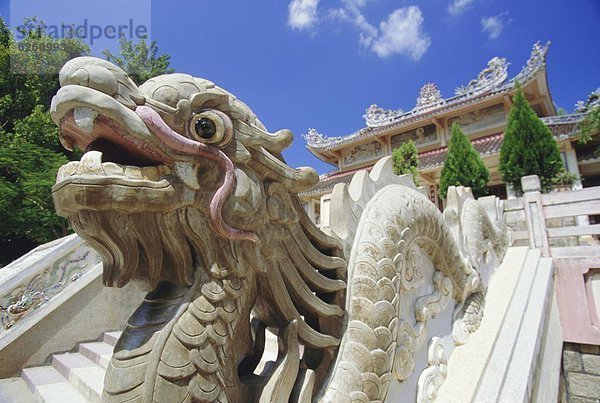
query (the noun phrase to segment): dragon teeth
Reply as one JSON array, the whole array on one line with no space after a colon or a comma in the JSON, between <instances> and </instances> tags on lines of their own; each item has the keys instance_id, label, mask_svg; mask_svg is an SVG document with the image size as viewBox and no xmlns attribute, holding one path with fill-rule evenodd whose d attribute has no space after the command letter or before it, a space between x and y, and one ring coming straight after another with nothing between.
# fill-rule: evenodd
<instances>
[{"instance_id":1,"label":"dragon teeth","mask_svg":"<svg viewBox=\"0 0 600 403\"><path fill-rule=\"evenodd\" d=\"M141 168L133 166L126 166L125 169L125 176L129 178L136 179L143 179L142 174Z\"/></svg>"},{"instance_id":2,"label":"dragon teeth","mask_svg":"<svg viewBox=\"0 0 600 403\"><path fill-rule=\"evenodd\" d=\"M98 114L97 112L89 108L82 107L78 107L74 109L74 120L78 127L87 133L92 133L94 126L94 121Z\"/></svg>"},{"instance_id":3,"label":"dragon teeth","mask_svg":"<svg viewBox=\"0 0 600 403\"><path fill-rule=\"evenodd\" d=\"M144 179L151 180L158 180L159 178L159 172L158 168L154 167L145 167L141 169L141 173Z\"/></svg>"},{"instance_id":4,"label":"dragon teeth","mask_svg":"<svg viewBox=\"0 0 600 403\"><path fill-rule=\"evenodd\" d=\"M102 163L102 153L97 151L89 151L83 155L80 161L72 161L60 167L57 173L57 183L75 175L124 176L130 179L156 181L167 175L172 174L169 167L162 165L155 167L153 166L140 168L136 166L124 166L111 162Z\"/></svg>"},{"instance_id":5,"label":"dragon teeth","mask_svg":"<svg viewBox=\"0 0 600 403\"><path fill-rule=\"evenodd\" d=\"M106 162L108 163L103 163L102 166L106 175L114 175L121 176L125 173L123 172L125 171L123 167L115 163L111 162Z\"/></svg>"},{"instance_id":6,"label":"dragon teeth","mask_svg":"<svg viewBox=\"0 0 600 403\"><path fill-rule=\"evenodd\" d=\"M89 151L82 156L79 166L78 173L81 174L104 174L104 171L102 167L102 153L98 151Z\"/></svg>"},{"instance_id":7,"label":"dragon teeth","mask_svg":"<svg viewBox=\"0 0 600 403\"><path fill-rule=\"evenodd\" d=\"M79 162L72 161L60 167L57 173L57 182L61 181L67 178L76 174L79 166Z\"/></svg>"}]
</instances>

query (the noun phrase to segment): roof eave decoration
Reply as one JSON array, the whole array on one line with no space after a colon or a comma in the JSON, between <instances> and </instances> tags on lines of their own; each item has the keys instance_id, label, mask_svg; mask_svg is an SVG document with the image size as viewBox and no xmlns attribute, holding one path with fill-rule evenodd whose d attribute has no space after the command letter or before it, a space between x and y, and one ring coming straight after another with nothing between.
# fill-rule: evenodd
<instances>
[{"instance_id":1,"label":"roof eave decoration","mask_svg":"<svg viewBox=\"0 0 600 403\"><path fill-rule=\"evenodd\" d=\"M344 138L340 137L330 137L323 135L313 128L309 128L307 133L301 135L305 140L307 142L308 148L320 148L322 149L340 142ZM322 158L318 155L322 161L330 163L327 158Z\"/></svg>"},{"instance_id":2,"label":"roof eave decoration","mask_svg":"<svg viewBox=\"0 0 600 403\"><path fill-rule=\"evenodd\" d=\"M508 74L508 68L509 64L505 58L494 57L488 62L488 66L479 73L476 79L471 80L467 85L456 88L455 95L459 96L464 95L471 96L486 92L487 91L499 86L506 81Z\"/></svg>"},{"instance_id":3,"label":"roof eave decoration","mask_svg":"<svg viewBox=\"0 0 600 403\"><path fill-rule=\"evenodd\" d=\"M529 58L524 66L516 76L507 81L509 64L505 58L495 57L489 61L487 66L478 74L477 78L472 80L466 85L457 88L454 96L444 99L436 85L432 83L427 83L422 87L415 107L409 111L403 111L402 109L388 110L383 109L374 104L367 108L364 118L367 126L347 136L331 137L323 136L313 129L303 136L307 142L307 147L317 152L350 142L354 139L364 135L373 129L380 128L393 124L397 125L407 121L412 121L422 115L428 114L436 109L457 106L483 95L507 91L514 87L516 81L522 84L530 81L537 73L545 68L546 62L546 57L550 42L543 45L539 41L534 44Z\"/></svg>"}]
</instances>

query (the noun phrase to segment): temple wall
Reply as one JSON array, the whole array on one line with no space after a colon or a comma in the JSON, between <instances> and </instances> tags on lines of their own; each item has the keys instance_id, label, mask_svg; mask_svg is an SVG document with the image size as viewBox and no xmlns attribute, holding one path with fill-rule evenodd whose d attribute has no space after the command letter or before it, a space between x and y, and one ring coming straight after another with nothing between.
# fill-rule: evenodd
<instances>
[{"instance_id":1,"label":"temple wall","mask_svg":"<svg viewBox=\"0 0 600 403\"><path fill-rule=\"evenodd\" d=\"M588 403L597 402L600 397L600 346L574 343L565 343L562 358L561 401L575 403Z\"/></svg>"}]
</instances>

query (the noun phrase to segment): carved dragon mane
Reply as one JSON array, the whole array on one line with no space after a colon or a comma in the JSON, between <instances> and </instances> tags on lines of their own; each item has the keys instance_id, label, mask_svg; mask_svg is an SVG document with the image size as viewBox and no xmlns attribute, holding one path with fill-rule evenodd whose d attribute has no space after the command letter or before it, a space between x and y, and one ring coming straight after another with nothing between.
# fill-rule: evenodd
<instances>
[{"instance_id":1,"label":"carved dragon mane","mask_svg":"<svg viewBox=\"0 0 600 403\"><path fill-rule=\"evenodd\" d=\"M108 367L103 401L211 402L280 401L383 401L392 375L401 380L412 372L411 358L422 339L423 323L436 314L439 300L451 298L464 307L483 289L477 267L464 257L441 213L404 178L391 175L390 161L381 161L370 174L357 175L350 186L340 185L334 190L333 231L325 235L307 216L296 194L317 184L318 174L311 168L294 169L285 164L280 152L293 141L289 130L270 133L245 104L209 81L183 74L160 75L137 87L120 68L100 59L85 57L69 61L60 72L61 88L53 99L51 111L64 147L86 150L81 160L61 167L53 193L58 214L68 217L75 231L98 250L103 260L105 285L121 287L131 281L143 282L151 292L129 320ZM424 251L436 265L434 293L420 298L414 311L401 306L399 296L419 286L411 277L414 248ZM279 358L260 373L255 370L263 354L266 327L279 335ZM494 226L487 219L474 225Z\"/></svg>"}]
</instances>

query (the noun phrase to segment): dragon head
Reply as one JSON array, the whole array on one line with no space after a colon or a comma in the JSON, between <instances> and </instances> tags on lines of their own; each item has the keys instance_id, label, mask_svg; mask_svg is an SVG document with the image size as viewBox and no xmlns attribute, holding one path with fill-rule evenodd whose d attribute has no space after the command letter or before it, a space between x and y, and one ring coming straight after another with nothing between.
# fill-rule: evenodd
<instances>
[{"instance_id":1,"label":"dragon head","mask_svg":"<svg viewBox=\"0 0 600 403\"><path fill-rule=\"evenodd\" d=\"M104 265L104 283L109 286L122 286L134 279L144 280L151 288L163 280L189 286L193 281L193 238L206 233L221 239L260 244L263 240L260 235L269 217L278 217L285 224L288 204L283 197L312 187L319 179L312 168L293 169L285 164L280 152L292 142L292 133L287 129L270 134L249 108L231 94L207 80L184 74L169 74L153 78L138 87L123 70L104 60L82 56L68 62L60 72L61 88L53 99L51 109L52 118L60 128L60 141L68 150L77 147L85 152L80 162L71 162L60 168L53 192L57 213L69 219L74 229L100 252Z\"/></svg>"}]
</instances>

